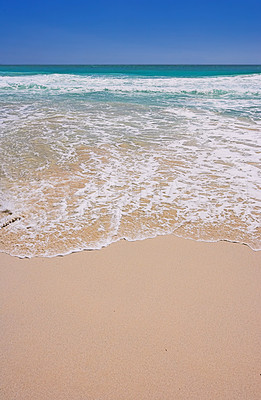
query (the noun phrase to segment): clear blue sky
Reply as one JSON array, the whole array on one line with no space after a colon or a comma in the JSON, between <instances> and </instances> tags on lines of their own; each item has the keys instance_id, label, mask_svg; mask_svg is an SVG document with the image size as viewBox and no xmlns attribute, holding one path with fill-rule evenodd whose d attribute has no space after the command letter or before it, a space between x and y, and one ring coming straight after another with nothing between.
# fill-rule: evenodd
<instances>
[{"instance_id":1,"label":"clear blue sky","mask_svg":"<svg viewBox=\"0 0 261 400\"><path fill-rule=\"evenodd\" d=\"M185 0L181 1L169 0L134 0L130 1L106 0L44 0L0 0L0 63L4 64L111 64L116 63L131 64L226 63L252 63L261 64L261 0Z\"/></svg>"}]
</instances>

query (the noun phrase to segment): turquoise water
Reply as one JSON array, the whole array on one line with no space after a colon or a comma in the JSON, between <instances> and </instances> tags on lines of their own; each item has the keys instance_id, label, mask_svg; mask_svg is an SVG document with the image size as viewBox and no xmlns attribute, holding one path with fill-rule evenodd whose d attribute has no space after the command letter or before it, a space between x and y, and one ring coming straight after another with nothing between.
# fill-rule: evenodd
<instances>
[{"instance_id":1,"label":"turquoise water","mask_svg":"<svg viewBox=\"0 0 261 400\"><path fill-rule=\"evenodd\" d=\"M244 243L257 250L261 248L260 222L261 184L260 174L261 156L261 66L124 66L2 66L0 68L0 154L1 158L0 223L0 250L19 256L51 256L87 249L100 248L120 239L136 240L170 233L205 241L229 240Z\"/></svg>"},{"instance_id":2,"label":"turquoise water","mask_svg":"<svg viewBox=\"0 0 261 400\"><path fill-rule=\"evenodd\" d=\"M0 76L21 74L22 75L49 74L69 74L86 75L99 74L108 75L108 74L119 75L159 76L174 77L193 77L216 76L226 76L248 74L254 74L261 73L261 65L86 65L24 65L18 66L0 65Z\"/></svg>"}]
</instances>

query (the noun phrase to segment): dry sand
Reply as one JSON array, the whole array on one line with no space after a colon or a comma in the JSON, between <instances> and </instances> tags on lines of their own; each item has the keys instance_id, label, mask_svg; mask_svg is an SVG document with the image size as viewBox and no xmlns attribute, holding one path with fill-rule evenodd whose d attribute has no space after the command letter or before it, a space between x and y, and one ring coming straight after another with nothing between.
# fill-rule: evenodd
<instances>
[{"instance_id":1,"label":"dry sand","mask_svg":"<svg viewBox=\"0 0 261 400\"><path fill-rule=\"evenodd\" d=\"M4 254L0 254L1 288L1 400L145 400L184 399L261 400L261 252L255 252L242 245L224 242L216 243L205 243L166 236L133 243L122 241L99 251L85 252L49 259L18 259Z\"/></svg>"}]
</instances>

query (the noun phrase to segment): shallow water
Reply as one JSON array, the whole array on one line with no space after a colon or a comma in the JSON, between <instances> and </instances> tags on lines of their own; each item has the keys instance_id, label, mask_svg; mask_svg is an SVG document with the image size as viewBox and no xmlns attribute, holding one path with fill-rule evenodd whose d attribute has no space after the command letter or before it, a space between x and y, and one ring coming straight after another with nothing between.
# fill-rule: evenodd
<instances>
[{"instance_id":1,"label":"shallow water","mask_svg":"<svg viewBox=\"0 0 261 400\"><path fill-rule=\"evenodd\" d=\"M8 67L0 66L0 141L1 153L0 250L23 257L57 255L79 250L100 248L122 238L133 240L171 233L200 240L215 241L223 239L245 243L257 250L261 248L260 222L261 186L260 172L261 158L261 67L181 66L69 67Z\"/></svg>"}]
</instances>

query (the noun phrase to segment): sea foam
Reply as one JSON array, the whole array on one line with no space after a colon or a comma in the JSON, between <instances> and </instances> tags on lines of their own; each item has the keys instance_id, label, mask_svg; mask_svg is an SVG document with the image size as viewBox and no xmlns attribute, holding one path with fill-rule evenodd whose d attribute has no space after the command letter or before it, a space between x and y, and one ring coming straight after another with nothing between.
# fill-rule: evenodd
<instances>
[{"instance_id":1,"label":"sea foam","mask_svg":"<svg viewBox=\"0 0 261 400\"><path fill-rule=\"evenodd\" d=\"M96 249L122 238L134 240L170 233L199 240L228 240L246 243L256 250L261 248L260 223L261 100L261 74L194 78L132 76L128 75L81 75L51 74L0 76L0 98L1 108L0 127L1 161L1 237L0 250L22 257L58 255L84 249Z\"/></svg>"}]
</instances>

